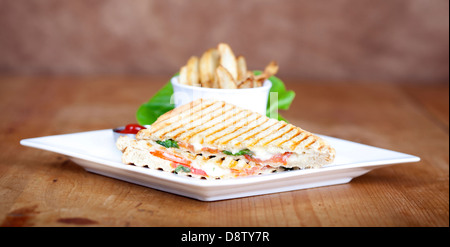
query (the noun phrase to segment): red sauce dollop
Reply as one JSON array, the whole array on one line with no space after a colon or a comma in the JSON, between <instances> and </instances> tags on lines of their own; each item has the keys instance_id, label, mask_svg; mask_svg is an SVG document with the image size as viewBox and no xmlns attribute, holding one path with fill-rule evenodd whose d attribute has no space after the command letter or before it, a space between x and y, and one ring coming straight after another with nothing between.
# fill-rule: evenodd
<instances>
[{"instance_id":1,"label":"red sauce dollop","mask_svg":"<svg viewBox=\"0 0 450 247\"><path fill-rule=\"evenodd\" d=\"M127 124L124 129L119 131L115 131L118 133L127 134L137 134L137 132L143 129L147 129L145 127L138 124Z\"/></svg>"}]
</instances>

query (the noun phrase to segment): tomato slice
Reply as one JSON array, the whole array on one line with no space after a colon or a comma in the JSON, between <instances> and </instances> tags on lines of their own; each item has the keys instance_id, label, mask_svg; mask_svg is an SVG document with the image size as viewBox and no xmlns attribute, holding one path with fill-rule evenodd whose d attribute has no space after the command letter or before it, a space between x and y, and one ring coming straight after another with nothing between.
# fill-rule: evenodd
<instances>
[{"instance_id":1,"label":"tomato slice","mask_svg":"<svg viewBox=\"0 0 450 247\"><path fill-rule=\"evenodd\" d=\"M271 162L280 163L286 164L287 163L287 159L294 153L291 152L287 152L283 154L278 154L273 156L269 161Z\"/></svg>"},{"instance_id":2,"label":"tomato slice","mask_svg":"<svg viewBox=\"0 0 450 247\"><path fill-rule=\"evenodd\" d=\"M181 165L190 169L190 172L193 174L205 176L208 176L206 172L203 170L191 167L190 165L180 164L181 163L172 162L171 164L172 168L176 168L180 165Z\"/></svg>"},{"instance_id":3,"label":"tomato slice","mask_svg":"<svg viewBox=\"0 0 450 247\"><path fill-rule=\"evenodd\" d=\"M195 149L193 145L192 144L188 144L183 142L178 142L178 145L182 148L186 149L192 152L195 152ZM204 147L200 150L202 151L209 152L213 154L217 154L219 151L217 149L206 147Z\"/></svg>"},{"instance_id":4,"label":"tomato slice","mask_svg":"<svg viewBox=\"0 0 450 247\"><path fill-rule=\"evenodd\" d=\"M194 150L194 146L190 144L188 144L184 142L178 142L178 145L182 148L189 150L192 152L196 151Z\"/></svg>"},{"instance_id":5,"label":"tomato slice","mask_svg":"<svg viewBox=\"0 0 450 247\"><path fill-rule=\"evenodd\" d=\"M205 151L213 154L217 154L218 152L218 150L216 149L205 147L204 148L203 146L202 151Z\"/></svg>"},{"instance_id":6,"label":"tomato slice","mask_svg":"<svg viewBox=\"0 0 450 247\"><path fill-rule=\"evenodd\" d=\"M205 176L208 176L206 172L203 170L191 167L190 168L192 174L193 174Z\"/></svg>"},{"instance_id":7,"label":"tomato slice","mask_svg":"<svg viewBox=\"0 0 450 247\"><path fill-rule=\"evenodd\" d=\"M159 150L155 150L150 152L151 154L155 156L172 162L171 165L174 169L180 165L184 166L190 169L192 174L193 174L204 176L208 176L206 172L203 170L191 167L191 161L183 158L177 155L171 153L165 152Z\"/></svg>"},{"instance_id":8,"label":"tomato slice","mask_svg":"<svg viewBox=\"0 0 450 247\"><path fill-rule=\"evenodd\" d=\"M241 170L237 169L235 169L231 168L232 173L236 175L237 177L246 176L254 175L258 173L263 168L260 166L256 166L249 168L245 168Z\"/></svg>"},{"instance_id":9,"label":"tomato slice","mask_svg":"<svg viewBox=\"0 0 450 247\"><path fill-rule=\"evenodd\" d=\"M153 150L155 151L150 151L151 154L162 159L164 159L176 163L190 167L191 161L183 158L177 155L171 153L165 152L158 150Z\"/></svg>"},{"instance_id":10,"label":"tomato slice","mask_svg":"<svg viewBox=\"0 0 450 247\"><path fill-rule=\"evenodd\" d=\"M287 159L294 153L291 152L286 152L283 154L277 154L273 156L269 159L265 160L260 160L262 159L255 158L249 155L243 155L250 161L252 161L256 163L264 163L269 162L286 164L287 163Z\"/></svg>"}]
</instances>

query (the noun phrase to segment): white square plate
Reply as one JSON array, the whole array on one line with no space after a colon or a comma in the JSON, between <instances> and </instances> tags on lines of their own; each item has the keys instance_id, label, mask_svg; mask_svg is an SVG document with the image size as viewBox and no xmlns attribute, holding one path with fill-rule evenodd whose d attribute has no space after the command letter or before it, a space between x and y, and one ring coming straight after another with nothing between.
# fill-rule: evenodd
<instances>
[{"instance_id":1,"label":"white square plate","mask_svg":"<svg viewBox=\"0 0 450 247\"><path fill-rule=\"evenodd\" d=\"M22 145L54 152L65 155L88 171L156 189L205 201L213 201L295 190L346 183L357 177L382 166L403 163L417 162L421 159L415 156L330 137L322 136L336 149L336 157L334 163L318 169L295 170L265 175L223 180L202 180L181 176L174 174L146 168L128 165L121 163L121 153L115 146L112 129L93 131L26 139L19 141Z\"/></svg>"}]
</instances>

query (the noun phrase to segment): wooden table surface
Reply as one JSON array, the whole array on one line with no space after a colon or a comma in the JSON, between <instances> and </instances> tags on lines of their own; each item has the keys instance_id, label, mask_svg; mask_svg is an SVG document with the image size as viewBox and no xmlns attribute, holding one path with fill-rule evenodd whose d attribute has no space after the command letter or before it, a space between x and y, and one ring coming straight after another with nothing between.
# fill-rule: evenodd
<instances>
[{"instance_id":1,"label":"wooden table surface","mask_svg":"<svg viewBox=\"0 0 450 247\"><path fill-rule=\"evenodd\" d=\"M203 202L87 172L64 156L46 151L21 146L18 141L27 138L111 128L135 121L135 113L140 104L146 101L167 81L168 77L93 77L87 78L65 77L0 77L0 225L5 226L445 226L449 227L449 83L434 85L397 85L378 83L317 83L286 80L287 88L295 90L297 95L290 110L280 113L292 123L313 132L419 156L422 160L418 163L400 164L376 169L345 184L213 202Z\"/></svg>"}]
</instances>

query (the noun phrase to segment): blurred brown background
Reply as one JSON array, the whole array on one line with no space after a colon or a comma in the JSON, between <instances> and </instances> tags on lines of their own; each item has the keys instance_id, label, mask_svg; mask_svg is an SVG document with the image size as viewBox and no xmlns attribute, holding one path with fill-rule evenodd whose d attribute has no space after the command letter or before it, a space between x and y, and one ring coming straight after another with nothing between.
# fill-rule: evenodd
<instances>
[{"instance_id":1,"label":"blurred brown background","mask_svg":"<svg viewBox=\"0 0 450 247\"><path fill-rule=\"evenodd\" d=\"M236 53L246 56L250 69L261 69L271 60L276 60L280 65L279 76L305 80L322 81L406 82L429 83L449 82L449 0L387 0L383 1L365 0L221 0L211 1L193 0L189 1L177 0L134 0L130 1L110 0L0 0L0 75L155 75L170 76L185 64L190 55L200 55L203 51L219 42L228 42Z\"/></svg>"}]
</instances>

